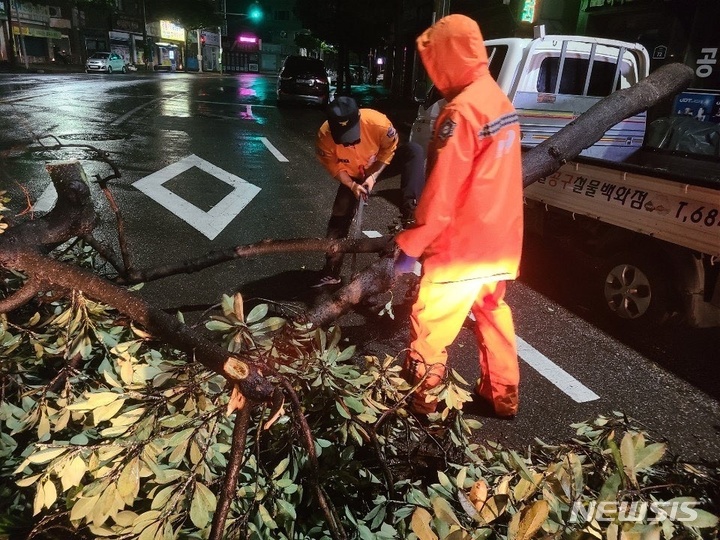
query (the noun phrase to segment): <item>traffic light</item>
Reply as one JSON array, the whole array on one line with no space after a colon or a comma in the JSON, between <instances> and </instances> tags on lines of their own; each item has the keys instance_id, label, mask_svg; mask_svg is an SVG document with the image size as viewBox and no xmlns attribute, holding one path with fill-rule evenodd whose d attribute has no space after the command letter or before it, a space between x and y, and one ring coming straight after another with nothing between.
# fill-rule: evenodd
<instances>
[{"instance_id":1,"label":"traffic light","mask_svg":"<svg viewBox=\"0 0 720 540\"><path fill-rule=\"evenodd\" d=\"M200 41L201 45L205 45L206 41L206 37L203 33L200 38Z\"/></svg>"},{"instance_id":2,"label":"traffic light","mask_svg":"<svg viewBox=\"0 0 720 540\"><path fill-rule=\"evenodd\" d=\"M263 11L260 5L256 2L255 2L249 6L248 11L248 18L255 23L259 23L263 18Z\"/></svg>"}]
</instances>

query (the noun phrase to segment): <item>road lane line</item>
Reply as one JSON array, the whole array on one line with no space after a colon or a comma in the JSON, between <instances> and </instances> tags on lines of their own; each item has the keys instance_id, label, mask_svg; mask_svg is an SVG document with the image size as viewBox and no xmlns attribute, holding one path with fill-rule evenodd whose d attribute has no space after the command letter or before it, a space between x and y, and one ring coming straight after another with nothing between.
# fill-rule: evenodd
<instances>
[{"instance_id":1,"label":"road lane line","mask_svg":"<svg viewBox=\"0 0 720 540\"><path fill-rule=\"evenodd\" d=\"M261 142L265 145L268 150L273 154L278 161L283 162L289 162L289 161L268 139L264 137L260 137Z\"/></svg>"},{"instance_id":2,"label":"road lane line","mask_svg":"<svg viewBox=\"0 0 720 540\"><path fill-rule=\"evenodd\" d=\"M573 399L576 403L583 403L599 399L600 397L560 367L552 362L545 356L519 337L516 337L518 354L524 361L563 392Z\"/></svg>"},{"instance_id":3,"label":"road lane line","mask_svg":"<svg viewBox=\"0 0 720 540\"><path fill-rule=\"evenodd\" d=\"M140 110L153 104L153 103L167 99L172 99L178 96L174 96L170 98L162 97L164 98L157 98L141 105L129 111L123 115L117 118L108 125L114 126L118 126L122 124L133 115Z\"/></svg>"},{"instance_id":4,"label":"road lane line","mask_svg":"<svg viewBox=\"0 0 720 540\"><path fill-rule=\"evenodd\" d=\"M244 107L248 104L239 103L227 102L222 102L202 100L196 100L193 102L197 103L226 106L240 107ZM254 108L268 108L275 109L275 106L259 104L252 104L251 106Z\"/></svg>"}]
</instances>

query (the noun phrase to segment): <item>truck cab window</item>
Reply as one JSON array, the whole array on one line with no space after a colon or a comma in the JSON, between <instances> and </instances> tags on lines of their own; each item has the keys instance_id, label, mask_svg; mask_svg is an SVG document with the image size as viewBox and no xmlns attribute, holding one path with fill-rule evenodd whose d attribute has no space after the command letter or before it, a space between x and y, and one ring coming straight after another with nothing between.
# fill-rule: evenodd
<instances>
[{"instance_id":1,"label":"truck cab window","mask_svg":"<svg viewBox=\"0 0 720 540\"><path fill-rule=\"evenodd\" d=\"M614 62L601 61L597 59L593 62L587 94L584 94L584 86L590 63L588 59L565 57L559 89L559 94L584 95L599 97L605 97L614 91L613 84L615 78L616 66ZM560 63L560 57L547 57L542 61L539 72L537 84L537 91L543 93L555 93Z\"/></svg>"}]
</instances>

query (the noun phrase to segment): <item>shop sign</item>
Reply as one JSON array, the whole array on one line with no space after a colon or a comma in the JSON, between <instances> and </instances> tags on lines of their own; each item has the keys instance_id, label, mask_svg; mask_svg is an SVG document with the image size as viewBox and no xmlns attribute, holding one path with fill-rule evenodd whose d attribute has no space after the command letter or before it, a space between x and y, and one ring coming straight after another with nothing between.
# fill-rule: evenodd
<instances>
[{"instance_id":1,"label":"shop sign","mask_svg":"<svg viewBox=\"0 0 720 540\"><path fill-rule=\"evenodd\" d=\"M214 32L202 31L201 36L205 38L204 45L211 46L219 46L220 44L219 35Z\"/></svg>"},{"instance_id":2,"label":"shop sign","mask_svg":"<svg viewBox=\"0 0 720 540\"><path fill-rule=\"evenodd\" d=\"M31 37L37 37L51 39L61 39L63 35L59 31L36 28L31 28L26 26L20 27L13 25L13 35L21 35Z\"/></svg>"},{"instance_id":3,"label":"shop sign","mask_svg":"<svg viewBox=\"0 0 720 540\"><path fill-rule=\"evenodd\" d=\"M675 114L683 116L690 116L698 120L720 123L720 95L710 93L692 92L682 92L676 97L674 105Z\"/></svg>"},{"instance_id":4,"label":"shop sign","mask_svg":"<svg viewBox=\"0 0 720 540\"><path fill-rule=\"evenodd\" d=\"M185 32L184 28L169 21L161 20L160 23L160 34L161 38L173 40L178 41L185 41Z\"/></svg>"},{"instance_id":5,"label":"shop sign","mask_svg":"<svg viewBox=\"0 0 720 540\"><path fill-rule=\"evenodd\" d=\"M114 27L118 30L124 30L133 32L140 33L142 29L142 25L137 21L129 19L121 18L117 18Z\"/></svg>"}]
</instances>

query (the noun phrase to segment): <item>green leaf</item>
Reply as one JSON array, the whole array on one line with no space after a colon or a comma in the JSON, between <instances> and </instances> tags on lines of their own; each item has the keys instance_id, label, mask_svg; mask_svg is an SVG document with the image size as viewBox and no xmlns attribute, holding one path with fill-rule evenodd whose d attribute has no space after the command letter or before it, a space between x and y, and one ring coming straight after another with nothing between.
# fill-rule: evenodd
<instances>
[{"instance_id":1,"label":"green leaf","mask_svg":"<svg viewBox=\"0 0 720 540\"><path fill-rule=\"evenodd\" d=\"M97 408L93 410L93 421L96 426L102 422L112 419L120 410L123 406L125 402L125 398L119 399L107 405L102 406Z\"/></svg>"},{"instance_id":2,"label":"green leaf","mask_svg":"<svg viewBox=\"0 0 720 540\"><path fill-rule=\"evenodd\" d=\"M47 509L51 508L57 499L57 492L56 488L54 484L50 479L43 485L44 501L44 505Z\"/></svg>"},{"instance_id":3,"label":"green leaf","mask_svg":"<svg viewBox=\"0 0 720 540\"><path fill-rule=\"evenodd\" d=\"M698 528L713 528L717 527L719 522L718 517L711 513L701 509L696 509L693 510L696 514L696 518L691 521L684 521L682 525Z\"/></svg>"},{"instance_id":4,"label":"green leaf","mask_svg":"<svg viewBox=\"0 0 720 540\"><path fill-rule=\"evenodd\" d=\"M32 476L21 479L16 481L16 485L20 487L28 487L37 481L42 475L43 474L37 474Z\"/></svg>"},{"instance_id":5,"label":"green leaf","mask_svg":"<svg viewBox=\"0 0 720 540\"><path fill-rule=\"evenodd\" d=\"M63 469L60 475L61 484L63 488L63 492L66 491L72 487L79 486L82 479L87 470L87 467L85 462L80 455L76 455Z\"/></svg>"},{"instance_id":6,"label":"green leaf","mask_svg":"<svg viewBox=\"0 0 720 540\"><path fill-rule=\"evenodd\" d=\"M523 458L516 452L511 450L510 455L512 459L512 463L524 479L533 482L533 475L527 467Z\"/></svg>"},{"instance_id":7,"label":"green leaf","mask_svg":"<svg viewBox=\"0 0 720 540\"><path fill-rule=\"evenodd\" d=\"M263 522L268 528L273 530L278 528L278 526L264 505L260 504L258 507L259 514Z\"/></svg>"},{"instance_id":8,"label":"green leaf","mask_svg":"<svg viewBox=\"0 0 720 540\"><path fill-rule=\"evenodd\" d=\"M342 417L349 420L351 417L347 410L345 408L340 402L336 401L335 403L336 407L337 410Z\"/></svg>"},{"instance_id":9,"label":"green leaf","mask_svg":"<svg viewBox=\"0 0 720 540\"><path fill-rule=\"evenodd\" d=\"M267 316L268 310L269 309L267 304L259 304L253 308L247 316L246 323L249 325L259 321Z\"/></svg>"},{"instance_id":10,"label":"green leaf","mask_svg":"<svg viewBox=\"0 0 720 540\"><path fill-rule=\"evenodd\" d=\"M286 471L288 467L290 462L290 458L286 457L276 466L272 473L271 477L275 479L279 477Z\"/></svg>"},{"instance_id":11,"label":"green leaf","mask_svg":"<svg viewBox=\"0 0 720 540\"><path fill-rule=\"evenodd\" d=\"M360 414L364 413L366 408L364 404L358 399L352 396L347 396L342 398L344 403L352 410L356 413Z\"/></svg>"},{"instance_id":12,"label":"green leaf","mask_svg":"<svg viewBox=\"0 0 720 540\"><path fill-rule=\"evenodd\" d=\"M67 406L66 408L70 410L87 411L110 404L122 396L120 394L113 392L99 392L95 393L90 393L84 401L77 402Z\"/></svg>"},{"instance_id":13,"label":"green leaf","mask_svg":"<svg viewBox=\"0 0 720 540\"><path fill-rule=\"evenodd\" d=\"M214 320L206 322L205 327L211 331L226 332L234 328L234 326L229 324L225 322Z\"/></svg>"},{"instance_id":14,"label":"green leaf","mask_svg":"<svg viewBox=\"0 0 720 540\"><path fill-rule=\"evenodd\" d=\"M207 500L200 494L199 490L196 489L193 495L190 510L190 518L193 524L200 529L205 528L209 522L209 514L210 510L207 504Z\"/></svg>"},{"instance_id":15,"label":"green leaf","mask_svg":"<svg viewBox=\"0 0 720 540\"><path fill-rule=\"evenodd\" d=\"M117 482L117 490L119 495L125 500L130 500L130 504L137 495L140 487L139 466L139 458L135 457L125 466L120 475Z\"/></svg>"},{"instance_id":16,"label":"green leaf","mask_svg":"<svg viewBox=\"0 0 720 540\"><path fill-rule=\"evenodd\" d=\"M442 486L451 493L455 490L455 487L451 481L445 473L441 471L438 471L438 478Z\"/></svg>"},{"instance_id":17,"label":"green leaf","mask_svg":"<svg viewBox=\"0 0 720 540\"><path fill-rule=\"evenodd\" d=\"M211 513L215 511L217 503L217 500L215 495L208 487L203 484L198 482L196 485L196 492L203 500L204 505Z\"/></svg>"},{"instance_id":18,"label":"green leaf","mask_svg":"<svg viewBox=\"0 0 720 540\"><path fill-rule=\"evenodd\" d=\"M70 512L70 520L73 521L84 520L90 513L93 509L99 498L99 495L87 498L77 498L73 505Z\"/></svg>"},{"instance_id":19,"label":"green leaf","mask_svg":"<svg viewBox=\"0 0 720 540\"><path fill-rule=\"evenodd\" d=\"M157 510L149 510L138 516L133 525L132 533L136 535L140 533L152 523L156 521L161 515L161 512Z\"/></svg>"},{"instance_id":20,"label":"green leaf","mask_svg":"<svg viewBox=\"0 0 720 540\"><path fill-rule=\"evenodd\" d=\"M640 471L649 468L660 460L666 452L667 445L663 443L656 443L648 445L647 447L641 449L637 452L636 459L637 460L635 466L636 471Z\"/></svg>"},{"instance_id":21,"label":"green leaf","mask_svg":"<svg viewBox=\"0 0 720 540\"><path fill-rule=\"evenodd\" d=\"M459 526L461 525L450 505L446 500L440 497L434 497L431 502L436 516L440 519L448 523Z\"/></svg>"},{"instance_id":22,"label":"green leaf","mask_svg":"<svg viewBox=\"0 0 720 540\"><path fill-rule=\"evenodd\" d=\"M30 463L37 464L41 464L49 462L54 459L58 457L69 450L69 447L57 447L55 448L46 448L38 451L30 455L27 459Z\"/></svg>"}]
</instances>

